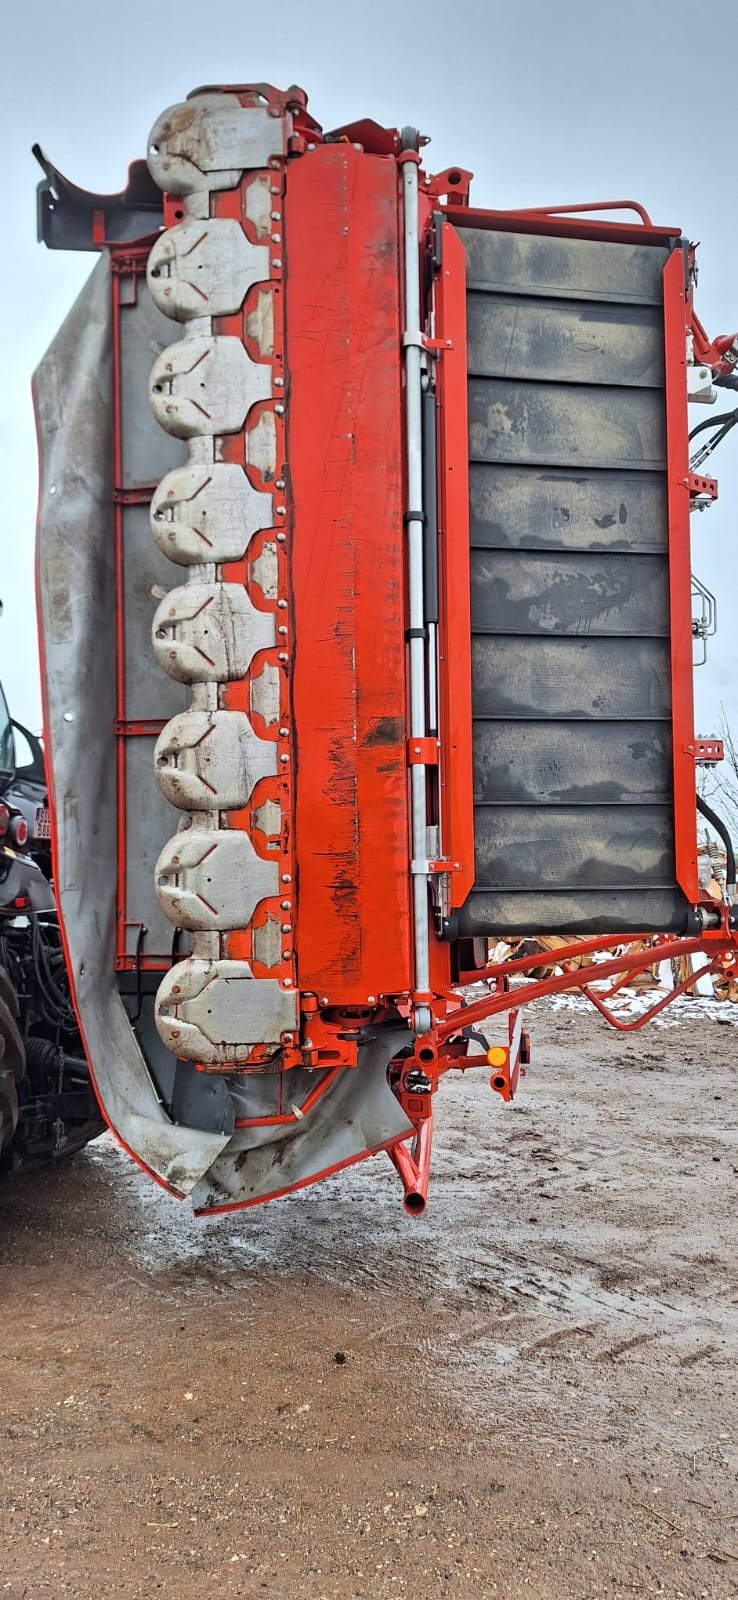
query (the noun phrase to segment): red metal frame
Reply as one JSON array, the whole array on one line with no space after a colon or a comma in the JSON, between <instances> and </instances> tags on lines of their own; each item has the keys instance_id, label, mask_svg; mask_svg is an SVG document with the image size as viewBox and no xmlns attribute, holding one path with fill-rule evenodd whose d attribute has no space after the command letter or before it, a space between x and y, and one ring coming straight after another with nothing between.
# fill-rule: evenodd
<instances>
[{"instance_id":1,"label":"red metal frame","mask_svg":"<svg viewBox=\"0 0 738 1600\"><path fill-rule=\"evenodd\" d=\"M443 853L451 865L450 898L452 907L461 907L472 888L475 876L471 697L472 670L471 655L466 290L466 257L458 231L447 223L440 224L440 263L434 289L435 336L440 348L436 377L438 404L438 475L440 538L439 556L440 630L441 759L440 774Z\"/></svg>"},{"instance_id":2,"label":"red metal frame","mask_svg":"<svg viewBox=\"0 0 738 1600\"><path fill-rule=\"evenodd\" d=\"M676 879L691 905L700 900L697 858L696 797L696 774L694 750L694 718L691 575L689 453L686 373L688 316L685 255L682 248L675 248L664 267L665 408L669 542L670 635L672 703L672 737Z\"/></svg>"}]
</instances>

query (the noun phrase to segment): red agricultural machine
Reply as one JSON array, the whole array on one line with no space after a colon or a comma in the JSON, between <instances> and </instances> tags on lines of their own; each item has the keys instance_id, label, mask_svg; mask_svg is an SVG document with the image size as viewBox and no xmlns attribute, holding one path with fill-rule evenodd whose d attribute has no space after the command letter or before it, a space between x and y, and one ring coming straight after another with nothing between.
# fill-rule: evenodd
<instances>
[{"instance_id":1,"label":"red agricultural machine","mask_svg":"<svg viewBox=\"0 0 738 1600\"><path fill-rule=\"evenodd\" d=\"M472 207L469 171L426 172L419 134L362 121L324 134L300 90L258 85L200 89L159 118L123 194L99 197L75 188L41 156L40 235L50 247L97 251L100 260L35 376L42 472L38 544L38 591L58 895L75 1001L101 1105L119 1139L155 1179L205 1213L265 1201L385 1149L401 1176L408 1211L426 1205L434 1096L443 1073L487 1059L493 1088L509 1099L527 1049L521 1006L551 992L579 987L612 1022L609 1000L639 970L665 957L702 956L704 971L735 971L735 865L725 829L729 887L720 904L698 886L696 766L719 757L718 743L694 738L693 638L710 630L693 612L689 517L718 494L700 468L734 415L711 415L690 465L688 402L711 403L732 380L738 339L710 341L693 313L694 251L676 227L658 226L632 201L505 212ZM554 977L540 978L547 953L490 965L489 940L557 933L579 937ZM598 954L598 989L569 955Z\"/></svg>"}]
</instances>

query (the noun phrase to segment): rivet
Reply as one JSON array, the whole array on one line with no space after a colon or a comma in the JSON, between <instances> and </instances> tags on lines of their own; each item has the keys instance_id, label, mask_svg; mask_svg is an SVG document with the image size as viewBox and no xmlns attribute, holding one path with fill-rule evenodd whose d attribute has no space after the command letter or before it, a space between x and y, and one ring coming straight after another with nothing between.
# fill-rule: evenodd
<instances>
[{"instance_id":1,"label":"rivet","mask_svg":"<svg viewBox=\"0 0 738 1600\"><path fill-rule=\"evenodd\" d=\"M272 242L281 243L281 234L277 233L273 233L271 236Z\"/></svg>"},{"instance_id":2,"label":"rivet","mask_svg":"<svg viewBox=\"0 0 738 1600\"><path fill-rule=\"evenodd\" d=\"M283 505L278 505L276 508L276 514L280 516L285 516L287 508Z\"/></svg>"},{"instance_id":3,"label":"rivet","mask_svg":"<svg viewBox=\"0 0 738 1600\"><path fill-rule=\"evenodd\" d=\"M274 195L280 194L280 186L276 185L272 185L270 188L270 193ZM274 162L271 163L274 165Z\"/></svg>"},{"instance_id":4,"label":"rivet","mask_svg":"<svg viewBox=\"0 0 738 1600\"><path fill-rule=\"evenodd\" d=\"M276 257L272 259L272 266L275 268L281 268L282 264L281 258Z\"/></svg>"},{"instance_id":5,"label":"rivet","mask_svg":"<svg viewBox=\"0 0 738 1600\"><path fill-rule=\"evenodd\" d=\"M328 1003L328 996L320 996L320 1004L325 1007Z\"/></svg>"},{"instance_id":6,"label":"rivet","mask_svg":"<svg viewBox=\"0 0 738 1600\"><path fill-rule=\"evenodd\" d=\"M316 143L308 143L306 149L311 152L316 149Z\"/></svg>"},{"instance_id":7,"label":"rivet","mask_svg":"<svg viewBox=\"0 0 738 1600\"><path fill-rule=\"evenodd\" d=\"M367 1003L372 1004L376 1004L376 997L370 994L367 998Z\"/></svg>"},{"instance_id":8,"label":"rivet","mask_svg":"<svg viewBox=\"0 0 738 1600\"><path fill-rule=\"evenodd\" d=\"M277 542L283 543L286 542L286 535L283 531L279 531L276 536Z\"/></svg>"},{"instance_id":9,"label":"rivet","mask_svg":"<svg viewBox=\"0 0 738 1600\"><path fill-rule=\"evenodd\" d=\"M277 603L279 609L287 609L287 601L284 599L280 599Z\"/></svg>"},{"instance_id":10,"label":"rivet","mask_svg":"<svg viewBox=\"0 0 738 1600\"><path fill-rule=\"evenodd\" d=\"M284 625L280 625L277 630L278 634L282 635L286 635L288 631L287 627Z\"/></svg>"},{"instance_id":11,"label":"rivet","mask_svg":"<svg viewBox=\"0 0 738 1600\"><path fill-rule=\"evenodd\" d=\"M284 378L280 376L276 376L273 380L275 387L284 387Z\"/></svg>"},{"instance_id":12,"label":"rivet","mask_svg":"<svg viewBox=\"0 0 738 1600\"><path fill-rule=\"evenodd\" d=\"M278 108L274 107L270 107L269 111L269 115L273 118L277 118L281 117L281 112Z\"/></svg>"},{"instance_id":13,"label":"rivet","mask_svg":"<svg viewBox=\"0 0 738 1600\"><path fill-rule=\"evenodd\" d=\"M280 403L277 403L274 408L275 412L279 415L282 415L284 412L284 405Z\"/></svg>"},{"instance_id":14,"label":"rivet","mask_svg":"<svg viewBox=\"0 0 738 1600\"><path fill-rule=\"evenodd\" d=\"M291 959L292 953L290 949L284 949L282 952L282 959L286 960Z\"/></svg>"},{"instance_id":15,"label":"rivet","mask_svg":"<svg viewBox=\"0 0 738 1600\"><path fill-rule=\"evenodd\" d=\"M288 988L292 986L291 981L288 977L283 980L283 987Z\"/></svg>"},{"instance_id":16,"label":"rivet","mask_svg":"<svg viewBox=\"0 0 738 1600\"><path fill-rule=\"evenodd\" d=\"M280 761L284 764L289 761L289 755L286 753L282 753L280 756Z\"/></svg>"},{"instance_id":17,"label":"rivet","mask_svg":"<svg viewBox=\"0 0 738 1600\"><path fill-rule=\"evenodd\" d=\"M285 482L284 478L280 477L275 480L275 487L281 490L285 487Z\"/></svg>"},{"instance_id":18,"label":"rivet","mask_svg":"<svg viewBox=\"0 0 738 1600\"><path fill-rule=\"evenodd\" d=\"M289 730L285 727L280 727L278 731L281 737L287 737Z\"/></svg>"},{"instance_id":19,"label":"rivet","mask_svg":"<svg viewBox=\"0 0 738 1600\"><path fill-rule=\"evenodd\" d=\"M278 653L278 660L282 662L288 661L288 653L283 651Z\"/></svg>"},{"instance_id":20,"label":"rivet","mask_svg":"<svg viewBox=\"0 0 738 1600\"><path fill-rule=\"evenodd\" d=\"M285 899L281 904L281 909L286 910L291 910L291 901Z\"/></svg>"},{"instance_id":21,"label":"rivet","mask_svg":"<svg viewBox=\"0 0 738 1600\"><path fill-rule=\"evenodd\" d=\"M292 932L292 927L290 923L286 923L282 925L281 931L285 934Z\"/></svg>"},{"instance_id":22,"label":"rivet","mask_svg":"<svg viewBox=\"0 0 738 1600\"><path fill-rule=\"evenodd\" d=\"M281 220L281 211L277 210L273 210L270 214L271 220ZM269 192L276 193L280 192L274 188Z\"/></svg>"},{"instance_id":23,"label":"rivet","mask_svg":"<svg viewBox=\"0 0 738 1600\"><path fill-rule=\"evenodd\" d=\"M291 874L281 874L281 880L283 883L287 883L291 882Z\"/></svg>"}]
</instances>

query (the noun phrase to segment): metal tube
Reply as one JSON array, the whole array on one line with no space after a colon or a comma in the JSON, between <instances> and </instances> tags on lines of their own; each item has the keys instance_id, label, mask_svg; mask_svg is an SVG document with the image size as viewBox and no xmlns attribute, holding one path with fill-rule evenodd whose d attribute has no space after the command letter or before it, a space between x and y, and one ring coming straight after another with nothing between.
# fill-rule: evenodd
<instances>
[{"instance_id":1,"label":"metal tube","mask_svg":"<svg viewBox=\"0 0 738 1600\"><path fill-rule=\"evenodd\" d=\"M426 732L426 702L424 586L422 395L419 245L418 165L413 158L402 162L405 289L405 378L408 578L410 643L410 737L423 737ZM421 866L427 858L426 768L422 765L412 765L411 770L412 853L415 989L427 993L430 984L429 941L428 871ZM417 1033L427 1032L431 1025L430 1009L422 1004L415 1007L414 1022Z\"/></svg>"},{"instance_id":2,"label":"metal tube","mask_svg":"<svg viewBox=\"0 0 738 1600\"><path fill-rule=\"evenodd\" d=\"M424 503L425 520L423 542L424 580L424 612L427 634L427 680L428 734L434 737L438 735L438 667L437 663L439 606L438 587L438 534L436 438L436 403L434 394L425 389L422 396Z\"/></svg>"},{"instance_id":3,"label":"metal tube","mask_svg":"<svg viewBox=\"0 0 738 1600\"><path fill-rule=\"evenodd\" d=\"M411 1152L404 1143L399 1142L388 1149L388 1154L402 1180L404 1192L403 1207L407 1214L417 1216L422 1215L426 1208L429 1182L432 1141L432 1117L428 1117L419 1125Z\"/></svg>"}]
</instances>

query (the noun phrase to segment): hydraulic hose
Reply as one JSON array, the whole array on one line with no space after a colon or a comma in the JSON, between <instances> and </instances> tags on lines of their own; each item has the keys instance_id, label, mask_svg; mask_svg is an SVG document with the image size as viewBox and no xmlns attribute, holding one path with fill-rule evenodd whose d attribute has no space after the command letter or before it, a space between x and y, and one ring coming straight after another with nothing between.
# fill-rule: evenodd
<instances>
[{"instance_id":1,"label":"hydraulic hose","mask_svg":"<svg viewBox=\"0 0 738 1600\"><path fill-rule=\"evenodd\" d=\"M709 417L698 424L690 431L689 436L690 441L700 434L708 429L713 428L717 429L720 425L728 423L733 424L738 416L738 410L734 410Z\"/></svg>"},{"instance_id":2,"label":"hydraulic hose","mask_svg":"<svg viewBox=\"0 0 738 1600\"><path fill-rule=\"evenodd\" d=\"M702 796L698 795L696 802L698 811L713 828L722 840L726 851L726 887L728 899L734 901L736 893L736 868L734 848L727 826Z\"/></svg>"}]
</instances>

